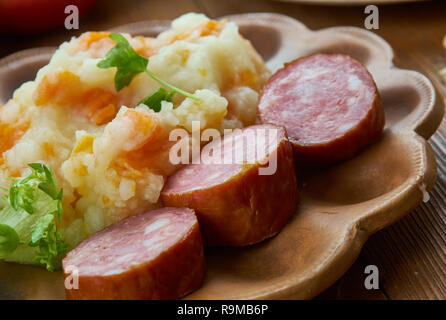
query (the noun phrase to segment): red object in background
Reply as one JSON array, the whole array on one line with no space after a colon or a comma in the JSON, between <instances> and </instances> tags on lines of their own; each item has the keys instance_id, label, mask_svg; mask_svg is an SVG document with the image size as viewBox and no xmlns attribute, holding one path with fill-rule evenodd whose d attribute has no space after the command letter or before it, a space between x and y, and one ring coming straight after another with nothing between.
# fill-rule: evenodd
<instances>
[{"instance_id":1,"label":"red object in background","mask_svg":"<svg viewBox=\"0 0 446 320\"><path fill-rule=\"evenodd\" d=\"M45 31L59 27L63 27L65 19L68 15L64 12L66 6L71 5L77 6L79 10L79 18L84 15L93 7L97 0L0 0L0 33L7 34L15 34L36 33Z\"/></svg>"}]
</instances>

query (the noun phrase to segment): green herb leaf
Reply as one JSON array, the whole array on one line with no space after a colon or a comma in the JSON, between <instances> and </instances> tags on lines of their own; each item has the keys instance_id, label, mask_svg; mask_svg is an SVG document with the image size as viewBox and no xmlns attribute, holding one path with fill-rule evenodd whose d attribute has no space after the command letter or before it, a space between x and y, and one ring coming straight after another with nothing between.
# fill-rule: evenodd
<instances>
[{"instance_id":1,"label":"green herb leaf","mask_svg":"<svg viewBox=\"0 0 446 320\"><path fill-rule=\"evenodd\" d=\"M126 86L128 86L134 77L138 74L145 71L148 63L148 59L136 53L124 36L113 32L109 37L116 43L116 46L111 49L107 54L104 59L100 61L97 65L100 68L104 68L116 67L117 71L114 78L115 87L117 91L119 91Z\"/></svg>"},{"instance_id":2,"label":"green herb leaf","mask_svg":"<svg viewBox=\"0 0 446 320\"><path fill-rule=\"evenodd\" d=\"M40 218L32 231L30 245L32 246L36 246L41 239L45 237L45 234L49 228L54 222L54 215L52 214L47 214Z\"/></svg>"},{"instance_id":3,"label":"green herb leaf","mask_svg":"<svg viewBox=\"0 0 446 320\"><path fill-rule=\"evenodd\" d=\"M58 191L55 175L52 169L48 168L46 165L39 163L30 163L28 164L31 168L32 172L29 176L22 178L14 178L9 191L9 204L17 211L20 207L30 214L34 214L33 203L35 200L35 192L36 186L55 200L62 200L63 190Z\"/></svg>"},{"instance_id":4,"label":"green herb leaf","mask_svg":"<svg viewBox=\"0 0 446 320\"><path fill-rule=\"evenodd\" d=\"M194 95L180 89L164 81L147 69L148 59L136 53L125 37L120 34L113 33L108 36L117 44L107 54L104 59L98 62L97 66L104 69L114 67L118 68L114 78L114 82L116 90L119 91L124 87L129 85L135 76L142 72L144 72L159 83L168 88L174 92L198 101L201 99Z\"/></svg>"},{"instance_id":5,"label":"green herb leaf","mask_svg":"<svg viewBox=\"0 0 446 320\"><path fill-rule=\"evenodd\" d=\"M3 257L9 254L14 251L17 247L19 243L19 237L17 233L14 229L9 226L5 224L0 224L0 257Z\"/></svg>"},{"instance_id":6,"label":"green herb leaf","mask_svg":"<svg viewBox=\"0 0 446 320\"><path fill-rule=\"evenodd\" d=\"M20 207L30 214L34 212L32 204L35 199L35 189L38 183L33 177L29 177L25 178L14 178L9 190L9 202L12 207L17 211Z\"/></svg>"},{"instance_id":7,"label":"green herb leaf","mask_svg":"<svg viewBox=\"0 0 446 320\"><path fill-rule=\"evenodd\" d=\"M60 191L57 190L57 185L55 175L53 170L43 164L39 163L29 163L28 165L33 169L33 173L36 178L41 181L37 187L43 191L55 200L61 200L61 194L62 190Z\"/></svg>"},{"instance_id":8,"label":"green herb leaf","mask_svg":"<svg viewBox=\"0 0 446 320\"><path fill-rule=\"evenodd\" d=\"M38 245L39 249L39 253L34 257L34 261L46 267L49 271L53 271L60 266L61 259L67 248L67 246L61 234L57 230L53 214L47 214L40 218L31 233L31 240L28 244L33 247Z\"/></svg>"},{"instance_id":9,"label":"green herb leaf","mask_svg":"<svg viewBox=\"0 0 446 320\"><path fill-rule=\"evenodd\" d=\"M60 267L60 262L68 247L56 226L55 215L61 221L63 189L58 190L55 174L51 168L39 163L29 163L32 172L29 176L21 178L14 178L8 193L7 204L0 212L0 258L9 261L15 261L23 263L35 263L45 266L48 270L52 271Z\"/></svg>"},{"instance_id":10,"label":"green herb leaf","mask_svg":"<svg viewBox=\"0 0 446 320\"><path fill-rule=\"evenodd\" d=\"M161 109L161 102L163 101L167 101L172 102L172 98L175 92L171 91L168 91L163 88L160 88L139 102L139 104L144 104L148 106L148 107L158 113Z\"/></svg>"}]
</instances>

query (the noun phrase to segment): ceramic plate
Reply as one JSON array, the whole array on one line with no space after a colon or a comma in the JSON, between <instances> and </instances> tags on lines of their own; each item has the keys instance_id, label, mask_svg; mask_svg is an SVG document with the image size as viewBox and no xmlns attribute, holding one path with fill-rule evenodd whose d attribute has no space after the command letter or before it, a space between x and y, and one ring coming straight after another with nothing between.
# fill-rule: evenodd
<instances>
[{"instance_id":1,"label":"ceramic plate","mask_svg":"<svg viewBox=\"0 0 446 320\"><path fill-rule=\"evenodd\" d=\"M436 182L436 164L432 149L426 141L436 130L443 116L443 105L430 81L420 73L396 68L392 63L393 55L391 47L381 38L370 32L354 27L338 27L312 31L294 19L278 14L263 13L230 16L226 18L237 22L243 35L250 40L263 57L272 71L277 70L287 61L316 52L335 52L349 54L363 63L374 76L382 98L386 115L386 126L381 140L351 160L327 169L298 173L301 200L297 213L287 226L275 237L256 245L240 248L218 248L206 249L208 268L205 281L201 289L185 298L198 299L311 298L330 286L348 269L357 257L366 239L373 233L393 223L415 208ZM63 281L61 273L51 273L39 268L12 264L0 263L0 298L53 299L64 299ZM36 70L47 62L54 48L40 48L15 54L0 61L0 103L10 97L12 90L25 80L32 79ZM149 21L119 27L114 30L149 36L155 35L169 26L169 21Z\"/></svg>"}]
</instances>

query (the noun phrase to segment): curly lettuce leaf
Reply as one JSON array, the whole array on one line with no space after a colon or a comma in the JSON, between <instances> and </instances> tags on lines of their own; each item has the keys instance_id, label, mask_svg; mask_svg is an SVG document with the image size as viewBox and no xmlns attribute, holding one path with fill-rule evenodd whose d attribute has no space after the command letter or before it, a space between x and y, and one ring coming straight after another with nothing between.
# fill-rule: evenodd
<instances>
[{"instance_id":1,"label":"curly lettuce leaf","mask_svg":"<svg viewBox=\"0 0 446 320\"><path fill-rule=\"evenodd\" d=\"M23 209L30 214L34 214L34 210L32 204L35 199L35 189L38 184L38 181L32 179L24 178L13 178L13 181L9 190L9 197L8 199L11 206L16 210Z\"/></svg>"},{"instance_id":2,"label":"curly lettuce leaf","mask_svg":"<svg viewBox=\"0 0 446 320\"><path fill-rule=\"evenodd\" d=\"M63 191L58 189L56 180L53 170L41 163L29 163L32 171L29 176L21 178L14 178L6 198L6 205L0 212L0 258L9 261L30 264L36 264L41 265L52 271L60 267L61 260L67 250L67 246L61 234L57 229L56 218L61 219L62 209L62 199Z\"/></svg>"},{"instance_id":3,"label":"curly lettuce leaf","mask_svg":"<svg viewBox=\"0 0 446 320\"><path fill-rule=\"evenodd\" d=\"M57 227L55 223L53 214L46 214L38 220L31 233L31 240L29 243L30 246L39 248L38 254L34 257L34 261L38 262L40 265L44 265L48 270L52 271L60 267L60 260L61 258L67 250L67 246L61 234L57 231Z\"/></svg>"},{"instance_id":4,"label":"curly lettuce leaf","mask_svg":"<svg viewBox=\"0 0 446 320\"><path fill-rule=\"evenodd\" d=\"M0 224L0 258L5 256L11 253L16 249L19 244L19 237L17 233L14 229L9 226L5 224Z\"/></svg>"}]
</instances>

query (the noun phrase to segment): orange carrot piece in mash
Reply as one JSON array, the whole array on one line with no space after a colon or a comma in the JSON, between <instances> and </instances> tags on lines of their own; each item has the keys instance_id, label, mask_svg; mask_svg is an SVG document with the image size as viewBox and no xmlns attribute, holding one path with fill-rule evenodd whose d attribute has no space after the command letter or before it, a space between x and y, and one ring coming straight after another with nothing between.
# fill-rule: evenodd
<instances>
[{"instance_id":1,"label":"orange carrot piece in mash","mask_svg":"<svg viewBox=\"0 0 446 320\"><path fill-rule=\"evenodd\" d=\"M186 32L180 33L172 37L167 40L161 40L154 38L145 38L144 47L135 49L137 53L147 57L157 54L159 50L163 47L170 45L176 41L183 40L195 40L201 37L212 35L218 36L224 28L226 24L226 21L221 21L209 20Z\"/></svg>"},{"instance_id":2,"label":"orange carrot piece in mash","mask_svg":"<svg viewBox=\"0 0 446 320\"><path fill-rule=\"evenodd\" d=\"M29 127L29 122L23 122L14 126L4 123L0 123L0 156L6 151L12 148L21 138L25 134Z\"/></svg>"},{"instance_id":3,"label":"orange carrot piece in mash","mask_svg":"<svg viewBox=\"0 0 446 320\"><path fill-rule=\"evenodd\" d=\"M43 78L34 93L34 101L37 106L53 103L59 105L75 110L95 124L100 125L104 124L112 120L115 116L117 112L116 108L117 98L116 94L107 90L101 88L97 88L86 90L79 77L75 74L69 71L64 71L46 74Z\"/></svg>"},{"instance_id":4,"label":"orange carrot piece in mash","mask_svg":"<svg viewBox=\"0 0 446 320\"><path fill-rule=\"evenodd\" d=\"M123 116L129 118L134 123L133 129L145 135L145 138L143 143L135 149L124 153L115 161L115 165L119 170L123 176L128 175L135 176L134 169L137 172L146 168L155 173L161 173L162 169L169 166L170 162L168 156L172 143L167 140L168 136L163 136L163 129L156 119L147 114L132 109L128 109Z\"/></svg>"},{"instance_id":5,"label":"orange carrot piece in mash","mask_svg":"<svg viewBox=\"0 0 446 320\"><path fill-rule=\"evenodd\" d=\"M80 36L77 42L73 53L80 51L88 51L92 52L94 57L101 57L113 47L116 46L112 39L109 38L110 32L87 32Z\"/></svg>"},{"instance_id":6,"label":"orange carrot piece in mash","mask_svg":"<svg viewBox=\"0 0 446 320\"><path fill-rule=\"evenodd\" d=\"M179 40L183 40L187 39L192 40L201 37L213 35L218 36L223 29L226 24L226 21L221 21L209 20L188 31L189 32L180 33L174 37L172 42Z\"/></svg>"},{"instance_id":7,"label":"orange carrot piece in mash","mask_svg":"<svg viewBox=\"0 0 446 320\"><path fill-rule=\"evenodd\" d=\"M79 93L82 86L79 76L69 71L62 71L60 72L56 72L50 73L44 76L35 90L33 98L35 103L37 106L44 105L48 103L52 103L64 105L64 104L71 103L79 100Z\"/></svg>"},{"instance_id":8,"label":"orange carrot piece in mash","mask_svg":"<svg viewBox=\"0 0 446 320\"><path fill-rule=\"evenodd\" d=\"M112 120L116 116L117 110L115 106L117 102L116 94L101 88L97 88L86 91L83 95L80 108L83 115L87 117L93 123L97 125L101 125L107 123Z\"/></svg>"},{"instance_id":9,"label":"orange carrot piece in mash","mask_svg":"<svg viewBox=\"0 0 446 320\"><path fill-rule=\"evenodd\" d=\"M91 119L98 126L109 122L115 118L117 111L116 112L116 107L112 104L108 104L106 107L102 108L95 113Z\"/></svg>"}]
</instances>

